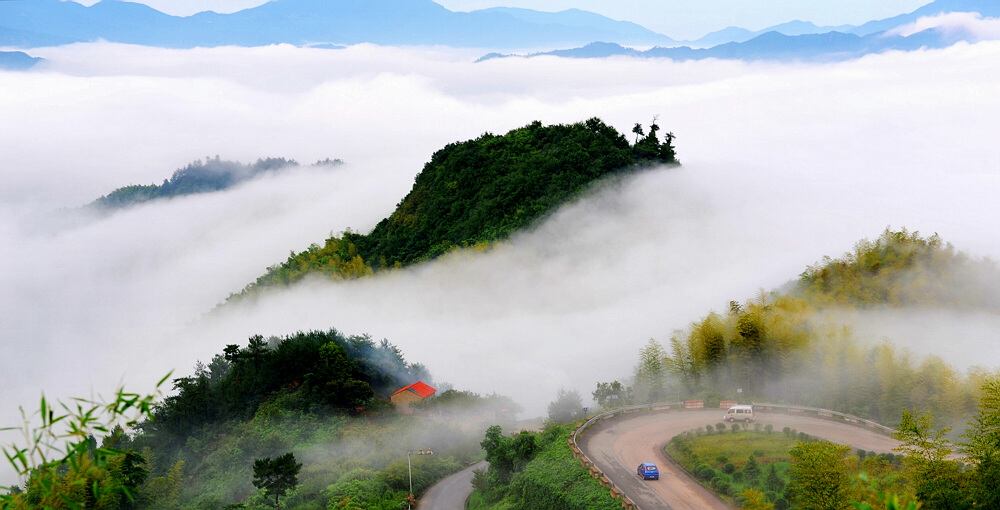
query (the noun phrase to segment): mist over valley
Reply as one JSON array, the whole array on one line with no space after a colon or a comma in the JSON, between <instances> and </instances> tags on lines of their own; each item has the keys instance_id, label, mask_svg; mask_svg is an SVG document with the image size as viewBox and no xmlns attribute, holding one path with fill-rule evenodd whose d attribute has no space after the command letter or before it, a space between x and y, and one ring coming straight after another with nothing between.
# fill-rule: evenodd
<instances>
[{"instance_id":1,"label":"mist over valley","mask_svg":"<svg viewBox=\"0 0 1000 510\"><path fill-rule=\"evenodd\" d=\"M390 339L442 380L483 392L503 387L535 413L548 398L529 388L587 387L631 370L632 356L608 357L607 352L635 352L649 337L662 338L703 312L782 284L825 255L835 255L892 224L939 235L977 257L997 254L990 192L997 187L990 118L997 107L991 57L999 46L988 42L933 51L880 55L835 65L792 65L618 60L580 62L548 59L471 65L460 53L364 46L333 53L282 46L250 49L162 50L106 44L69 46L45 50L54 67L45 73L5 74L2 82L13 122L5 124L9 165L3 208L7 267L45 266L46 270L5 274L5 338L17 338L6 373L31 378L32 367L51 366L66 378L41 377L21 395L3 394L5 409L31 398L41 388L52 394L82 387L102 388L143 375L188 366L224 345L250 336L328 327ZM345 284L312 283L269 296L235 320L201 316L288 253L348 228L365 232L403 196L423 162L440 146L487 131L502 132L531 122L575 122L594 114L627 133L630 126L659 114L659 123L676 134L681 169L650 171L591 194L490 254L450 257L398 274ZM79 229L40 231L46 217L130 182L152 182L201 153L248 161L268 155L311 161L334 154L348 162L334 173L279 176L214 196L191 197L142 206ZM254 86L243 69L292 68L297 60L306 72ZM998 364L985 352L979 364ZM97 366L79 366L81 356Z\"/></svg>"},{"instance_id":2,"label":"mist over valley","mask_svg":"<svg viewBox=\"0 0 1000 510\"><path fill-rule=\"evenodd\" d=\"M936 355L959 374L980 374L1000 368L997 271L1000 177L995 145L1000 110L1000 47L990 21L947 18L940 23L973 24L985 31L980 40L938 49L890 51L835 63L629 58L564 59L552 56L477 61L480 49L355 45L333 50L286 45L169 49L100 42L33 48L30 55L44 59L29 71L0 71L0 138L4 160L0 199L0 319L1 360L0 425L19 422L18 405L31 410L42 392L50 399L111 394L120 385L144 393L172 369L174 377L189 377L214 362L227 346L321 330L386 340L439 387L512 398L527 420L542 416L559 391L578 390L587 406L596 383L631 378L650 339L665 344L710 313L726 314L734 303L749 307L775 289L790 289L807 268L852 251L860 240L901 229L948 242L978 269L953 280L955 296L975 293L982 306L927 304L828 309L812 318L817 328L847 326L864 346L886 342L917 360ZM404 199L424 165L444 146L532 125L573 124L597 117L633 142L635 123L673 133L680 166L655 166L597 181L579 196L487 250L454 250L431 260L346 281L310 274L294 285L268 288L249 299L222 304L277 263L345 231L368 233ZM290 171L267 171L207 193L166 195L100 214L84 205L123 187L161 182L200 159L247 164L276 157L307 163ZM374 455L400 472L407 439L447 443L441 436L408 431L399 442L367 437L304 452L316 480L343 455ZM251 492L247 476L222 499L236 502ZM459 468L453 460L425 460L445 472ZM334 167L307 165L328 158L344 161ZM463 436L461 449L477 452L475 443ZM482 423L455 425L463 434Z\"/></svg>"}]
</instances>

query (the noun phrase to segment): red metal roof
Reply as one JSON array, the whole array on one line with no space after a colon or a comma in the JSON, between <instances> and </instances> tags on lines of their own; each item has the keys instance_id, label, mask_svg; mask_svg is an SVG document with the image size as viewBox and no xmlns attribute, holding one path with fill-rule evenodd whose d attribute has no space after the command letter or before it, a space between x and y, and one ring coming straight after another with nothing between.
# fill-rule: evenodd
<instances>
[{"instance_id":1,"label":"red metal roof","mask_svg":"<svg viewBox=\"0 0 1000 510\"><path fill-rule=\"evenodd\" d=\"M420 381L417 382L402 388L392 394L395 395L405 391L410 391L418 395L423 398L426 398L436 393L436 389Z\"/></svg>"}]
</instances>

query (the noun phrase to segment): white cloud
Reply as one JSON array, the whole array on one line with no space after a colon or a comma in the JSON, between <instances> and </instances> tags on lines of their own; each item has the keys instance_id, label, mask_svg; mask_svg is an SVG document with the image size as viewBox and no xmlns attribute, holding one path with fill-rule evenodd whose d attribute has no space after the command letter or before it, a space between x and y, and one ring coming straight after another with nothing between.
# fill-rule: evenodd
<instances>
[{"instance_id":1,"label":"white cloud","mask_svg":"<svg viewBox=\"0 0 1000 510\"><path fill-rule=\"evenodd\" d=\"M1000 40L1000 18L983 18L979 13L969 12L953 12L934 16L922 17L912 23L898 27L887 32L888 35L901 35L905 37L930 29L934 29L950 36L968 37L972 41Z\"/></svg>"},{"instance_id":2,"label":"white cloud","mask_svg":"<svg viewBox=\"0 0 1000 510\"><path fill-rule=\"evenodd\" d=\"M230 343L244 343L250 334L279 335L326 327L387 338L442 380L471 391L508 393L538 414L561 386L588 394L596 382L627 376L648 337L660 339L728 302L780 285L825 255L839 255L861 238L877 236L888 224L934 233L975 255L998 257L1000 173L994 150L1000 103L1000 43L986 42L933 51L873 55L856 61L823 65L750 64L718 61L506 59L473 64L474 55L437 49L394 49L366 45L335 51L277 47L162 50L99 43L42 50L47 68L27 73L0 73L0 139L4 140L0 203L0 330L1 416L7 424L16 405L34 402L40 390L57 397L109 390L119 381L143 389L172 368L183 375ZM204 319L203 313L293 251L348 227L366 231L392 210L430 155L445 144L528 124L578 121L597 115L624 132L658 114L660 125L674 132L683 169L650 171L568 207L536 230L483 257L456 257L367 281L336 284L320 281L267 295L256 305ZM125 184L157 182L193 159L214 154L247 162L263 156L285 156L307 163L332 156L349 163L329 173L305 171L254 182L232 191L147 205L92 222L69 210ZM964 365L960 344L938 344L937 355ZM979 357L980 364L1000 365L992 350Z\"/></svg>"}]
</instances>

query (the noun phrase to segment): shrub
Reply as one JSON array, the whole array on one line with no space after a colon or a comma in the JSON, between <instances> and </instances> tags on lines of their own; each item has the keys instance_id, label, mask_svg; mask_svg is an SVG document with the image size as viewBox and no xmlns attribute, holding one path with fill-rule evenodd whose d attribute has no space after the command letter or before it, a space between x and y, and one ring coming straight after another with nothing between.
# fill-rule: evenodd
<instances>
[{"instance_id":1,"label":"shrub","mask_svg":"<svg viewBox=\"0 0 1000 510\"><path fill-rule=\"evenodd\" d=\"M716 487L719 492L727 496L733 496L735 492L733 486L729 482L725 481L721 481Z\"/></svg>"},{"instance_id":2,"label":"shrub","mask_svg":"<svg viewBox=\"0 0 1000 510\"><path fill-rule=\"evenodd\" d=\"M700 480L708 481L712 479L718 475L718 472L706 464L702 463L695 467L694 473Z\"/></svg>"},{"instance_id":3,"label":"shrub","mask_svg":"<svg viewBox=\"0 0 1000 510\"><path fill-rule=\"evenodd\" d=\"M725 423L721 422L720 422L715 425L716 429L718 432L722 432L725 431L726 427Z\"/></svg>"},{"instance_id":4,"label":"shrub","mask_svg":"<svg viewBox=\"0 0 1000 510\"><path fill-rule=\"evenodd\" d=\"M719 454L715 459L718 464L723 464L727 462L729 460L727 456Z\"/></svg>"},{"instance_id":5,"label":"shrub","mask_svg":"<svg viewBox=\"0 0 1000 510\"><path fill-rule=\"evenodd\" d=\"M731 474L735 472L735 468L734 464L730 462L731 463L726 463L723 468L723 472L727 474Z\"/></svg>"},{"instance_id":6,"label":"shrub","mask_svg":"<svg viewBox=\"0 0 1000 510\"><path fill-rule=\"evenodd\" d=\"M736 423L733 423L731 426L732 432L737 433L735 432L739 432L740 428L740 425Z\"/></svg>"},{"instance_id":7,"label":"shrub","mask_svg":"<svg viewBox=\"0 0 1000 510\"><path fill-rule=\"evenodd\" d=\"M767 434L771 434L773 431L773 426L770 424L768 424L764 426L764 430Z\"/></svg>"}]
</instances>

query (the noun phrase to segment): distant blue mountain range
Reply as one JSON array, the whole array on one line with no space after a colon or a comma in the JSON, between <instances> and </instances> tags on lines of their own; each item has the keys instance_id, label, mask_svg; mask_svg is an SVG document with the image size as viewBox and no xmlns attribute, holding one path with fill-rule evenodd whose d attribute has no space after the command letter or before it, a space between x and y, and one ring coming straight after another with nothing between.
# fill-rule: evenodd
<instances>
[{"instance_id":1,"label":"distant blue mountain range","mask_svg":"<svg viewBox=\"0 0 1000 510\"><path fill-rule=\"evenodd\" d=\"M913 12L884 20L872 21L859 26L818 27L810 23L798 21L787 23L756 32L734 27L710 34L689 45L664 47L658 46L642 51L611 42L594 42L581 47L528 54L527 57L550 55L571 58L600 58L618 55L679 60L696 60L710 58L753 61L762 60L839 61L891 50L909 51L924 48L943 48L965 39L966 34L953 32L947 33L931 29L907 36L887 34L889 30L915 22L921 17L953 12L976 12L985 17L1000 17L1000 0L937 0ZM494 52L483 56L479 60L514 56ZM729 38L734 41L710 45L711 41L720 41Z\"/></svg>"},{"instance_id":2,"label":"distant blue mountain range","mask_svg":"<svg viewBox=\"0 0 1000 510\"><path fill-rule=\"evenodd\" d=\"M0 51L0 70L22 70L30 68L42 60L41 58L33 57L23 52L17 51Z\"/></svg>"},{"instance_id":3,"label":"distant blue mountain range","mask_svg":"<svg viewBox=\"0 0 1000 510\"><path fill-rule=\"evenodd\" d=\"M871 21L859 26L850 25L832 26L818 26L810 22L797 20L754 31L738 27L731 27L708 34L694 41L685 41L681 44L696 48L707 48L730 42L745 42L770 32L777 32L784 35L793 36L837 32L865 36L885 31L914 22L922 17L951 12L977 12L986 17L1000 17L1000 2L993 0L937 0L921 7L912 12L881 20Z\"/></svg>"},{"instance_id":4,"label":"distant blue mountain range","mask_svg":"<svg viewBox=\"0 0 1000 510\"><path fill-rule=\"evenodd\" d=\"M676 41L632 23L613 20L596 14L573 9L556 13L549 13L523 9L497 8L468 12L453 12L430 0L275 0L256 7L229 14L205 12L186 17L170 16L145 5L117 0L103 0L89 7L71 1L49 0L10 0L0 2L0 45L25 48L100 40L163 47L187 48L228 45L251 46L285 43L299 45L372 43L390 45L438 45L500 49L558 48L602 40L628 45L673 45Z\"/></svg>"},{"instance_id":5,"label":"distant blue mountain range","mask_svg":"<svg viewBox=\"0 0 1000 510\"><path fill-rule=\"evenodd\" d=\"M525 56L530 57L549 55L571 58L599 58L619 55L652 58L669 58L673 60L697 60L710 58L751 61L760 60L835 61L857 58L867 54L893 50L907 51L916 49L945 47L954 43L954 39L946 38L931 29L908 36L885 36L881 33L864 36L836 32L790 36L775 32L769 32L742 43L734 42L718 45L710 48L670 47L656 47L642 51L611 43L596 42L579 48L536 53ZM491 58L513 56L494 53L481 57L480 61Z\"/></svg>"},{"instance_id":6,"label":"distant blue mountain range","mask_svg":"<svg viewBox=\"0 0 1000 510\"><path fill-rule=\"evenodd\" d=\"M336 48L359 43L391 45L437 45L495 50L481 59L506 56L503 51L545 51L531 54L582 58L621 55L683 59L718 58L751 60L766 59L838 60L891 49L908 50L923 47L940 47L955 43L955 36L930 31L905 37L884 35L886 31L931 15L950 12L977 12L986 17L1000 17L1000 0L936 0L910 13L857 26L820 27L808 22L793 21L755 32L734 26L708 35L696 41L682 43L633 23L613 20L590 12L573 9L554 13L512 8L494 8L468 12L453 12L430 0L276 0L231 14L204 12L185 17L167 15L143 4L117 0L102 0L89 7L72 1L52 0L0 0L0 47L29 48L99 40L162 47L185 48L229 45L254 46L283 43L322 48ZM5 52L0 59L0 67L24 69L39 61L21 52ZM653 48L641 52L632 47Z\"/></svg>"}]
</instances>

